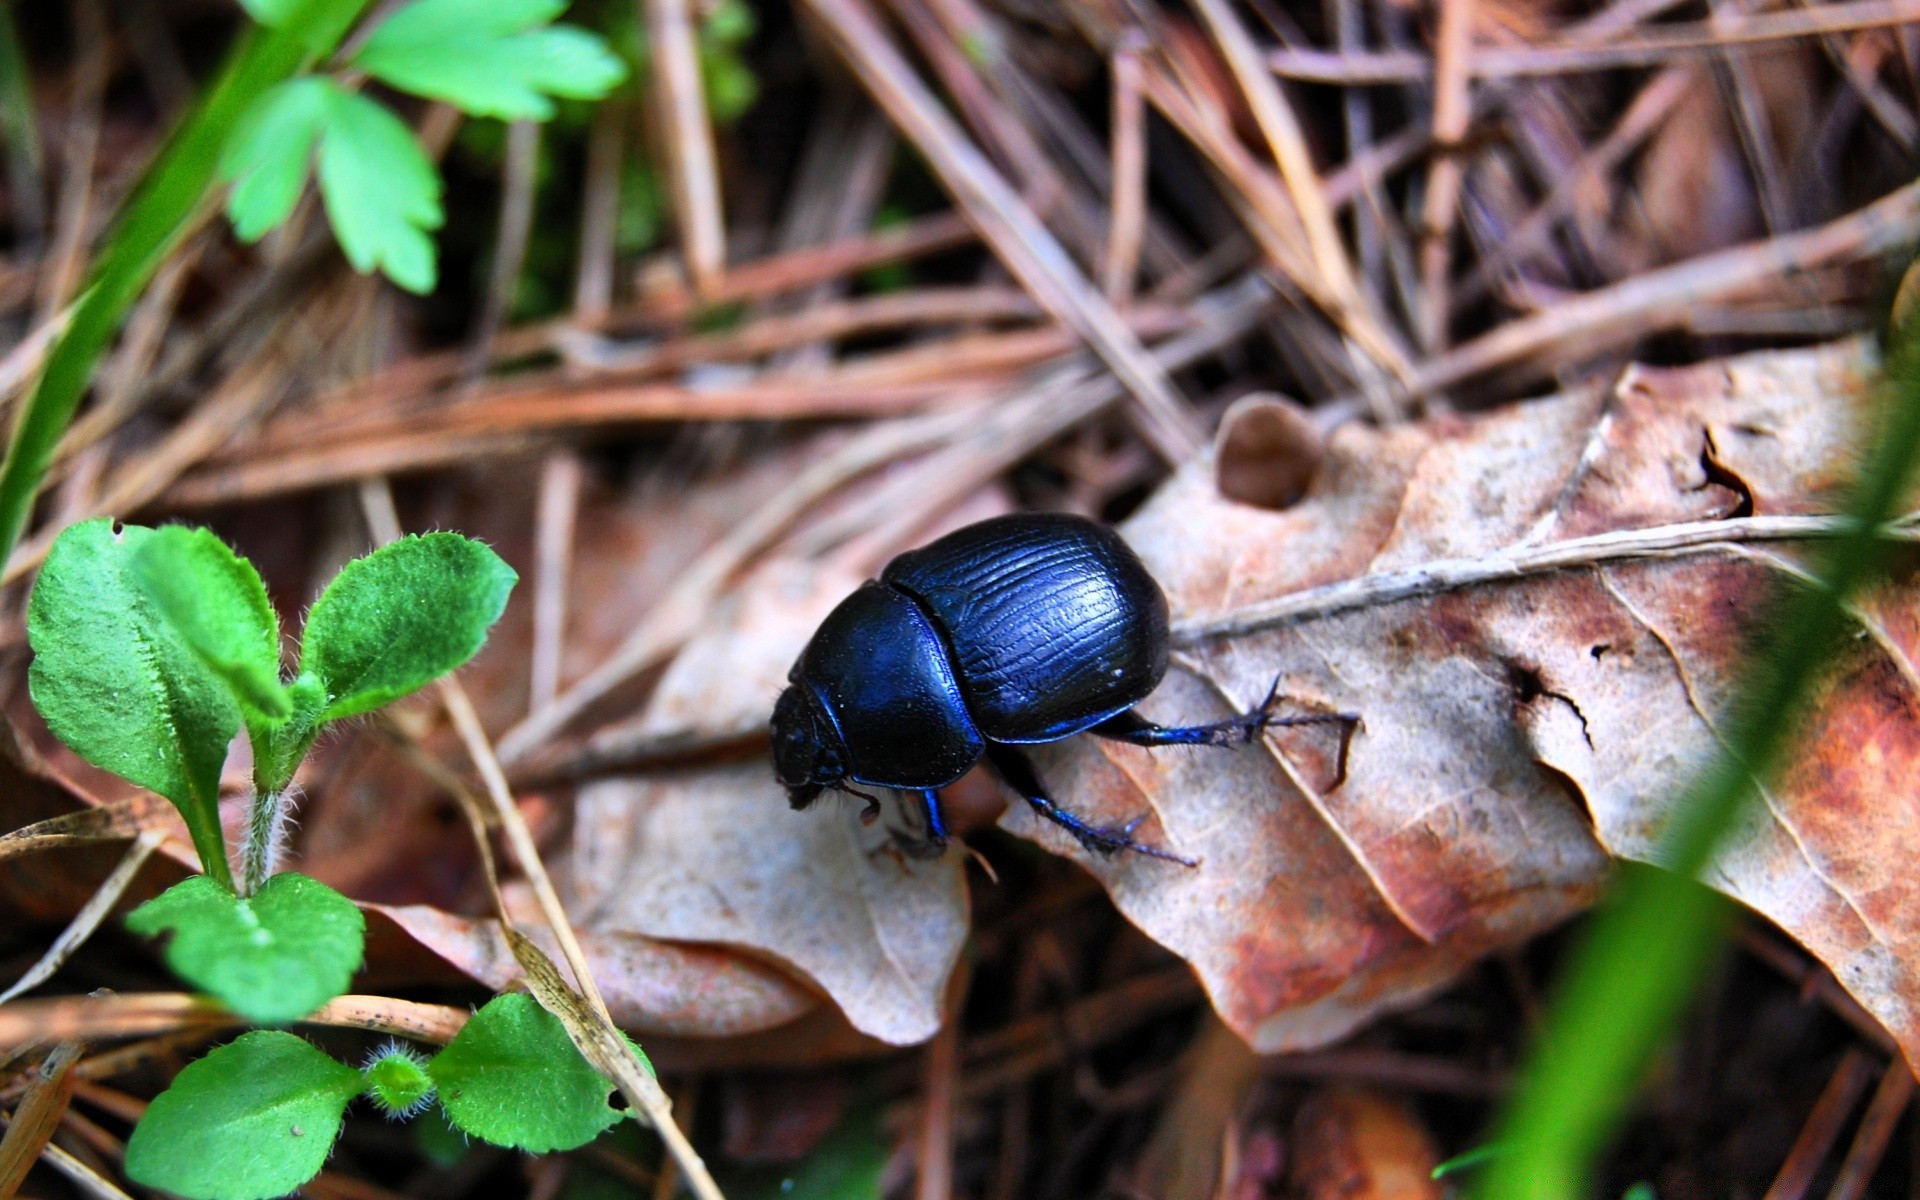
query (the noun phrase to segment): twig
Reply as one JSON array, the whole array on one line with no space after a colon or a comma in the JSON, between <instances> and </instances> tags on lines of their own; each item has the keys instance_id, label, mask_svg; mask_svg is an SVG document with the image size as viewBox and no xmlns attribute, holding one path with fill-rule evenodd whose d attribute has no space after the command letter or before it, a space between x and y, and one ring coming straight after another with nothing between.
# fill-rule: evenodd
<instances>
[{"instance_id":1,"label":"twig","mask_svg":"<svg viewBox=\"0 0 1920 1200\"><path fill-rule=\"evenodd\" d=\"M1845 536L1852 528L1845 517L1787 515L1731 518L1616 531L1496 552L1479 558L1433 560L1414 568L1371 574L1297 592L1221 614L1183 619L1172 624L1173 642L1183 646L1236 637L1358 609L1394 603L1461 589L1514 581L1545 573L1627 560L1723 553L1742 543L1787 540L1811 540ZM1882 528L1883 538L1920 542L1920 513Z\"/></svg>"},{"instance_id":2,"label":"twig","mask_svg":"<svg viewBox=\"0 0 1920 1200\"><path fill-rule=\"evenodd\" d=\"M918 1134L915 1200L951 1200L953 1192L953 1107L960 1067L958 1015L952 1014L925 1048L923 1077L925 1100L921 1110Z\"/></svg>"},{"instance_id":3,"label":"twig","mask_svg":"<svg viewBox=\"0 0 1920 1200\"><path fill-rule=\"evenodd\" d=\"M1730 49L1718 56L1717 66L1731 96L1733 113L1741 147L1754 181L1768 233L1778 234L1796 227L1776 147L1770 114L1746 56ZM1716 22L1740 15L1735 0L1708 0Z\"/></svg>"},{"instance_id":4,"label":"twig","mask_svg":"<svg viewBox=\"0 0 1920 1200\"><path fill-rule=\"evenodd\" d=\"M701 74L690 0L644 0L652 49L651 57L656 96L663 118L674 203L689 278L697 295L712 299L725 266L726 244L717 165Z\"/></svg>"},{"instance_id":5,"label":"twig","mask_svg":"<svg viewBox=\"0 0 1920 1200\"><path fill-rule=\"evenodd\" d=\"M1169 462L1181 462L1200 445L1199 427L1169 380L1041 222L963 134L880 29L862 0L808 0L807 7L826 29L833 44L882 107L918 149L999 258L1044 308L1077 332L1105 359L1137 402L1143 434Z\"/></svg>"},{"instance_id":6,"label":"twig","mask_svg":"<svg viewBox=\"0 0 1920 1200\"><path fill-rule=\"evenodd\" d=\"M594 329L604 324L612 304L616 239L626 122L632 118L626 104L608 100L597 105L587 143L577 270L571 317L576 326Z\"/></svg>"}]
</instances>

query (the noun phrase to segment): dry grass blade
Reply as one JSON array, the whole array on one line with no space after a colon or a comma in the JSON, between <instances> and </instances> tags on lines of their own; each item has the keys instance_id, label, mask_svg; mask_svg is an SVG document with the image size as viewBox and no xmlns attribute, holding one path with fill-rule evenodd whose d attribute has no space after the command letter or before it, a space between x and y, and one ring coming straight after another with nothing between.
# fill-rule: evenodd
<instances>
[{"instance_id":1,"label":"dry grass blade","mask_svg":"<svg viewBox=\"0 0 1920 1200\"><path fill-rule=\"evenodd\" d=\"M122 898L147 860L165 839L165 834L144 830L134 841L112 873L100 885L72 921L56 938L45 954L12 985L0 993L1 1005L48 980L92 934Z\"/></svg>"},{"instance_id":2,"label":"dry grass blade","mask_svg":"<svg viewBox=\"0 0 1920 1200\"><path fill-rule=\"evenodd\" d=\"M920 152L1002 262L1043 307L1082 336L1104 358L1137 402L1142 432L1161 455L1172 462L1182 461L1202 444L1197 425L1174 386L1047 229L961 131L891 43L861 0L809 0L807 8L829 32L831 41L877 101Z\"/></svg>"},{"instance_id":3,"label":"dry grass blade","mask_svg":"<svg viewBox=\"0 0 1920 1200\"><path fill-rule=\"evenodd\" d=\"M76 811L47 819L0 836L0 862L15 856L100 841L126 840L145 836L149 831L166 832L176 831L182 844L186 843L185 827L169 802L152 793L144 792L128 800L109 805L90 806Z\"/></svg>"},{"instance_id":4,"label":"dry grass blade","mask_svg":"<svg viewBox=\"0 0 1920 1200\"><path fill-rule=\"evenodd\" d=\"M1896 1054L1886 1068L1857 1130L1827 1200L1860 1200L1881 1163L1889 1140L1908 1109L1915 1086L1913 1072L1903 1057Z\"/></svg>"},{"instance_id":5,"label":"dry grass blade","mask_svg":"<svg viewBox=\"0 0 1920 1200\"><path fill-rule=\"evenodd\" d=\"M35 1077L14 1112L0 1143L0 1200L10 1200L18 1191L28 1172L44 1151L72 1096L74 1086L69 1073L84 1051L82 1044L69 1040L57 1045L39 1066Z\"/></svg>"},{"instance_id":6,"label":"dry grass blade","mask_svg":"<svg viewBox=\"0 0 1920 1200\"><path fill-rule=\"evenodd\" d=\"M1102 264L1102 289L1110 304L1123 308L1131 299L1139 264L1140 247L1145 223L1147 174L1145 116L1140 87L1140 58L1146 39L1136 30L1128 30L1113 50L1111 71L1113 75L1111 160L1112 164L1111 207L1107 245Z\"/></svg>"},{"instance_id":7,"label":"dry grass blade","mask_svg":"<svg viewBox=\"0 0 1920 1200\"><path fill-rule=\"evenodd\" d=\"M1451 269L1450 240L1457 215L1462 172L1458 156L1470 116L1466 68L1474 17L1474 0L1442 0L1436 55L1432 117L1432 137L1439 153L1432 163L1427 177L1421 231L1421 297L1416 323L1421 345L1431 355L1448 342L1447 319L1451 307L1448 297Z\"/></svg>"}]
</instances>

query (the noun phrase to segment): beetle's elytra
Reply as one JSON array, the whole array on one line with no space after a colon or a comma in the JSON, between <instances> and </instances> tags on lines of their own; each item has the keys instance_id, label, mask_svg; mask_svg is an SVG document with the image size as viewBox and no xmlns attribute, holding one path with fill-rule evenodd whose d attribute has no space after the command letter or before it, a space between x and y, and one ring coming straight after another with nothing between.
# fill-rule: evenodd
<instances>
[{"instance_id":1,"label":"beetle's elytra","mask_svg":"<svg viewBox=\"0 0 1920 1200\"><path fill-rule=\"evenodd\" d=\"M1143 745L1239 743L1271 723L1274 696L1242 716L1210 725L1161 728L1130 711L1158 686L1168 667L1168 609L1164 594L1135 554L1110 528L1074 515L1034 513L1005 516L977 523L896 558L828 615L796 663L772 717L774 764L795 808L806 808L824 789L856 784L918 792L924 797L930 845L937 850L946 839L935 790L957 779L983 757L1040 813L1068 830L1088 849L1105 854L1124 849L1186 862L1131 838L1134 824L1110 829L1089 825L1049 800L1019 746L1056 741L1083 731Z\"/></svg>"}]
</instances>

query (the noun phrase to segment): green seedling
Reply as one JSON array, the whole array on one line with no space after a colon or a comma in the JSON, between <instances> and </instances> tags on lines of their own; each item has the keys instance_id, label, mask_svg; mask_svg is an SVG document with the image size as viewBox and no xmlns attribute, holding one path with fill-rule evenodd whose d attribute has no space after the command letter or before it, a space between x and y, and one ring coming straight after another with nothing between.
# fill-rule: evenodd
<instances>
[{"instance_id":1,"label":"green seedling","mask_svg":"<svg viewBox=\"0 0 1920 1200\"><path fill-rule=\"evenodd\" d=\"M388 1042L357 1069L337 1061L304 1040L284 1031L249 1032L185 1068L145 1112L127 1145L126 1170L135 1182L194 1200L264 1200L296 1190L318 1174L330 1154L350 1101L361 1094L392 1120L423 1114L435 1125L508 1148L538 1153L584 1146L626 1115L609 1104L612 1086L581 1058L559 1021L524 994L498 996L474 1015L450 1044L430 1059L404 1043Z\"/></svg>"},{"instance_id":2,"label":"green seedling","mask_svg":"<svg viewBox=\"0 0 1920 1200\"><path fill-rule=\"evenodd\" d=\"M179 975L254 1022L278 1025L298 1018L344 992L364 953L364 919L349 900L310 877L276 873L296 771L326 724L374 710L458 668L480 648L517 578L486 546L449 532L404 538L347 565L312 605L292 677L282 674L279 623L255 569L205 529L139 527L98 520L71 526L53 543L29 606L30 693L51 731L86 761L167 797L180 810L205 869L131 913L129 926L143 935L171 934L166 960ZM239 879L231 872L218 812L220 776L230 743L243 727L252 746L253 793Z\"/></svg>"}]
</instances>

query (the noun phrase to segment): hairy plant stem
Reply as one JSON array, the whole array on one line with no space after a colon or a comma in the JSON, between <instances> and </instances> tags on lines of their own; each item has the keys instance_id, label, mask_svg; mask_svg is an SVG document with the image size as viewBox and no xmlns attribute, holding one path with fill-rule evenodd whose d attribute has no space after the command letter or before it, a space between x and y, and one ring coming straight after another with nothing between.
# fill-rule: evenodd
<instances>
[{"instance_id":1,"label":"hairy plant stem","mask_svg":"<svg viewBox=\"0 0 1920 1200\"><path fill-rule=\"evenodd\" d=\"M274 872L286 835L286 825L292 806L290 795L285 790L264 792L256 790L250 800L248 834L244 849L239 894L244 897L255 895Z\"/></svg>"}]
</instances>

